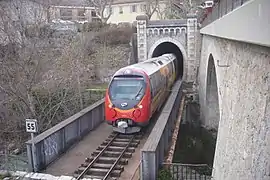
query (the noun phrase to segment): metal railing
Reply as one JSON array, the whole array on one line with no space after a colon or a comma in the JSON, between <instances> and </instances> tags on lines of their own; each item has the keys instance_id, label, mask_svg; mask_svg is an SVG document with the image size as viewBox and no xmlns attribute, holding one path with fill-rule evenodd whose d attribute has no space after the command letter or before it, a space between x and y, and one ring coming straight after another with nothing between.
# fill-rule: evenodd
<instances>
[{"instance_id":1,"label":"metal railing","mask_svg":"<svg viewBox=\"0 0 270 180\"><path fill-rule=\"evenodd\" d=\"M38 135L34 139L34 148L35 150L33 159L31 146L32 144L32 140L26 141L27 149L27 154L28 158L29 170L36 172L45 168L52 162L55 160L68 149L101 123L104 121L104 97L103 99L84 109L77 113L44 132Z\"/></svg>"},{"instance_id":2,"label":"metal railing","mask_svg":"<svg viewBox=\"0 0 270 180\"><path fill-rule=\"evenodd\" d=\"M210 167L206 164L189 164L173 163L167 164L169 163L163 163L163 164L169 171L172 180L211 180L212 168Z\"/></svg>"},{"instance_id":3,"label":"metal railing","mask_svg":"<svg viewBox=\"0 0 270 180\"><path fill-rule=\"evenodd\" d=\"M220 18L237 8L241 6L248 1L251 1L249 0L219 0L212 8L211 12L209 13L203 21L202 23L202 27L206 27L205 26Z\"/></svg>"}]
</instances>

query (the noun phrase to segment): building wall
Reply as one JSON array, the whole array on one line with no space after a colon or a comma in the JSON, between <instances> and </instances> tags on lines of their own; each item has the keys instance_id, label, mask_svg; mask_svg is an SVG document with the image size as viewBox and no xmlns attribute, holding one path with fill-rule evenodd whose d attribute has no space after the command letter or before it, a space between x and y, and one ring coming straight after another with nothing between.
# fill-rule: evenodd
<instances>
[{"instance_id":1,"label":"building wall","mask_svg":"<svg viewBox=\"0 0 270 180\"><path fill-rule=\"evenodd\" d=\"M211 128L218 128L218 132L215 156L214 161L213 180L229 180L233 179L242 180L253 180L257 179L264 180L268 180L270 172L270 84L270 76L269 72L270 66L270 48L251 44L224 39L206 35L203 36L199 76L199 91L203 122L206 127ZM213 57L216 73L217 89L218 99L215 106L219 107L219 116L215 116L209 108L214 106L206 102L207 90L212 90L207 85L207 76L208 60L211 53Z\"/></svg>"},{"instance_id":2,"label":"building wall","mask_svg":"<svg viewBox=\"0 0 270 180\"><path fill-rule=\"evenodd\" d=\"M136 21L136 17L139 15L144 15L143 7L144 3L143 2L141 3L132 3L124 4L112 5L112 13L108 21L108 23L115 23L126 22L131 23L135 21ZM160 18L160 17L159 13L156 12L152 15L151 20L159 20ZM165 11L163 10L167 7L166 6L165 2L161 2L159 5L160 12L161 11ZM109 8L106 8L105 13L106 17L109 11ZM135 7L135 12L132 11L132 7ZM122 13L119 13L121 8L123 9Z\"/></svg>"},{"instance_id":3,"label":"building wall","mask_svg":"<svg viewBox=\"0 0 270 180\"><path fill-rule=\"evenodd\" d=\"M58 19L74 21L78 21L85 22L85 21L90 22L94 21L98 19L95 12L94 8L90 7L85 7L67 6L53 6L50 8L51 20L53 20Z\"/></svg>"}]
</instances>

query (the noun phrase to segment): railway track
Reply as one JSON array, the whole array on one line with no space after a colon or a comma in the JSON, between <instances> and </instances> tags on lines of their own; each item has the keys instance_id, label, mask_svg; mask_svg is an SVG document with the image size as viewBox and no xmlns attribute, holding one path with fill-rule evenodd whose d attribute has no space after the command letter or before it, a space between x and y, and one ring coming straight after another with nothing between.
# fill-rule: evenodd
<instances>
[{"instance_id":1,"label":"railway track","mask_svg":"<svg viewBox=\"0 0 270 180\"><path fill-rule=\"evenodd\" d=\"M82 179L103 179L101 180L115 179L119 178L121 174L124 170L124 165L128 164L128 159L132 158L132 153L134 153L138 145L139 145L142 134L128 135L121 134L117 133L112 133L97 149L95 152L93 152L90 158L86 158L85 162L73 173L77 179L77 180Z\"/></svg>"}]
</instances>

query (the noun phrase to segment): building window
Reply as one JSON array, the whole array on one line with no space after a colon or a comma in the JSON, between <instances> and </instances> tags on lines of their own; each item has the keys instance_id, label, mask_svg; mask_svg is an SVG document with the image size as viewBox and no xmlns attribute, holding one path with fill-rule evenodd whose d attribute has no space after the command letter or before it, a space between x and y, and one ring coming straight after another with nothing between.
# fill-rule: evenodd
<instances>
[{"instance_id":1,"label":"building window","mask_svg":"<svg viewBox=\"0 0 270 180\"><path fill-rule=\"evenodd\" d=\"M111 7L109 8L107 8L108 15L109 14L113 14L113 8Z\"/></svg>"},{"instance_id":2,"label":"building window","mask_svg":"<svg viewBox=\"0 0 270 180\"><path fill-rule=\"evenodd\" d=\"M130 12L137 12L137 6L136 5L132 5L130 10L132 11Z\"/></svg>"},{"instance_id":3,"label":"building window","mask_svg":"<svg viewBox=\"0 0 270 180\"><path fill-rule=\"evenodd\" d=\"M76 15L83 17L85 16L85 9L78 9L77 13L79 13Z\"/></svg>"},{"instance_id":4,"label":"building window","mask_svg":"<svg viewBox=\"0 0 270 180\"><path fill-rule=\"evenodd\" d=\"M86 19L85 9L78 9L77 12L78 20L81 21L85 21Z\"/></svg>"},{"instance_id":5,"label":"building window","mask_svg":"<svg viewBox=\"0 0 270 180\"><path fill-rule=\"evenodd\" d=\"M120 5L119 10L119 14L123 14L123 9Z\"/></svg>"},{"instance_id":6,"label":"building window","mask_svg":"<svg viewBox=\"0 0 270 180\"><path fill-rule=\"evenodd\" d=\"M72 9L66 9L62 8L64 9L60 9L60 18L63 20L72 20Z\"/></svg>"}]
</instances>

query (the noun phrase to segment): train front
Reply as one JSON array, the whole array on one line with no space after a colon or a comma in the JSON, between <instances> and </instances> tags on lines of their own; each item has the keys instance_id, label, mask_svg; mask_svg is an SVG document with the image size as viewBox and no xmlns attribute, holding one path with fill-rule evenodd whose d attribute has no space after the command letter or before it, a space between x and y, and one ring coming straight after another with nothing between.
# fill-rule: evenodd
<instances>
[{"instance_id":1,"label":"train front","mask_svg":"<svg viewBox=\"0 0 270 180\"><path fill-rule=\"evenodd\" d=\"M113 130L118 132L128 134L132 133L139 132L142 126L148 125L151 97L150 92L149 81L145 73L131 69L124 69L118 71L114 76L106 92L105 101L105 118L108 124L113 125Z\"/></svg>"}]
</instances>

